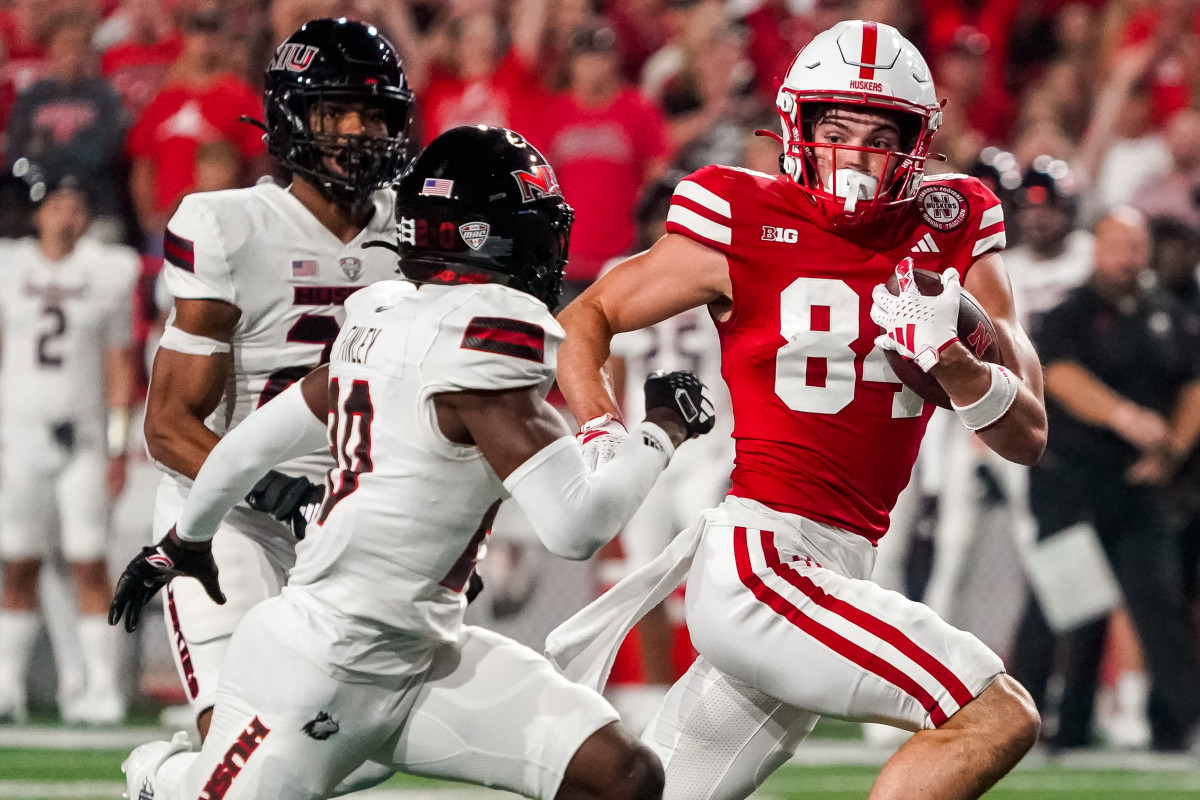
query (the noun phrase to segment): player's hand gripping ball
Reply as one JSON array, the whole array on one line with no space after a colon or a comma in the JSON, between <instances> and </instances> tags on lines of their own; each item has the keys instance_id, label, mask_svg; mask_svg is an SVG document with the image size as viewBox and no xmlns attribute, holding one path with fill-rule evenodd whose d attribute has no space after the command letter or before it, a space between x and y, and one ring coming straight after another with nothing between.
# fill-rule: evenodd
<instances>
[{"instance_id":1,"label":"player's hand gripping ball","mask_svg":"<svg viewBox=\"0 0 1200 800\"><path fill-rule=\"evenodd\" d=\"M872 318L883 330L875 342L882 349L896 377L924 400L944 408L951 408L950 399L940 383L928 372L937 362L940 352L957 340L982 361L1002 364L1002 356L993 324L978 301L959 286L957 271L950 270L944 276L931 271L912 268L911 259L905 258L885 284L877 285L873 294Z\"/></svg>"}]
</instances>

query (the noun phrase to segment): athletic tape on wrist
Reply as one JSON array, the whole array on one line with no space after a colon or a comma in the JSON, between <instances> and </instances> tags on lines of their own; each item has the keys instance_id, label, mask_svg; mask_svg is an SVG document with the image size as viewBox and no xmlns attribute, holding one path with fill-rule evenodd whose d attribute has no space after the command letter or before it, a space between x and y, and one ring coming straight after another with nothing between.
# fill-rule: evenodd
<instances>
[{"instance_id":1,"label":"athletic tape on wrist","mask_svg":"<svg viewBox=\"0 0 1200 800\"><path fill-rule=\"evenodd\" d=\"M980 399L969 405L961 407L952 403L952 407L965 427L973 431L981 430L999 421L1008 411L1015 401L1019 387L1019 381L1009 370L997 364L988 364L991 374L991 386Z\"/></svg>"},{"instance_id":2,"label":"athletic tape on wrist","mask_svg":"<svg viewBox=\"0 0 1200 800\"><path fill-rule=\"evenodd\" d=\"M173 325L168 325L165 329L158 346L188 355L203 356L209 356L219 353L231 353L231 344L214 339L189 333L178 328Z\"/></svg>"},{"instance_id":3,"label":"athletic tape on wrist","mask_svg":"<svg viewBox=\"0 0 1200 800\"><path fill-rule=\"evenodd\" d=\"M130 418L128 409L115 407L110 409L108 416L106 436L108 456L115 458L126 454Z\"/></svg>"}]
</instances>

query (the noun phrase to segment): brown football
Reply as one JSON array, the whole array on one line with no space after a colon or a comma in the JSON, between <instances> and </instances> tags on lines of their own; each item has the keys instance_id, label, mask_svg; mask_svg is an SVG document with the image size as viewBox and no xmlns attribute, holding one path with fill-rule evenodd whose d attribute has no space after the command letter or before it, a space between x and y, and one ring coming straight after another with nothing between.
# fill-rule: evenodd
<instances>
[{"instance_id":1,"label":"brown football","mask_svg":"<svg viewBox=\"0 0 1200 800\"><path fill-rule=\"evenodd\" d=\"M993 324L982 307L974 297L964 290L961 297L958 321L958 333L960 341L982 360L992 363L1002 363L1002 355ZM926 401L945 408L951 408L950 399L938 381L931 375L922 371L915 362L891 350L886 350L884 354L898 379ZM914 269L913 274L920 292L927 295L941 294L942 286L939 274L928 270ZM886 283L887 290L894 295L899 295L899 283L894 271Z\"/></svg>"}]
</instances>

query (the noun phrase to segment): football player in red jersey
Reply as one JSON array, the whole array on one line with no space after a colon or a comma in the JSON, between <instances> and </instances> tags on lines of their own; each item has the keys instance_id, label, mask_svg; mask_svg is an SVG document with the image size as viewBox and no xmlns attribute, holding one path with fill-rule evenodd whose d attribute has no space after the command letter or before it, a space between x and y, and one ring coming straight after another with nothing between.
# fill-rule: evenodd
<instances>
[{"instance_id":1,"label":"football player in red jersey","mask_svg":"<svg viewBox=\"0 0 1200 800\"><path fill-rule=\"evenodd\" d=\"M657 561L635 573L551 635L547 651L569 676L602 685L612 643L687 572L687 622L700 658L672 689L643 737L665 762L668 798L743 798L789 758L822 714L885 723L916 733L885 765L869 797L977 798L1015 765L1035 742L1041 721L1029 696L981 641L939 619L931 610L870 582L876 542L888 527L889 511L907 481L932 407L898 382L883 354L889 348L913 359L944 386L961 420L997 453L1018 463L1034 464L1044 449L1046 422L1039 359L1018 321L999 254L1006 242L1000 201L976 179L961 175L924 176L924 164L942 113L926 63L915 47L888 25L850 20L820 34L798 54L777 96L784 134L780 176L710 165L687 177L676 190L664 238L612 270L559 316L568 336L560 355L559 383L596 458L602 459L624 432L601 373L613 334L644 327L692 307L708 305L722 339L723 373L734 401L736 454L730 497L677 539ZM994 321L1005 365L987 365L955 332L962 281ZM905 270L913 265L943 274L941 295L920 295ZM899 298L880 286L895 272L902 272Z\"/></svg>"}]
</instances>

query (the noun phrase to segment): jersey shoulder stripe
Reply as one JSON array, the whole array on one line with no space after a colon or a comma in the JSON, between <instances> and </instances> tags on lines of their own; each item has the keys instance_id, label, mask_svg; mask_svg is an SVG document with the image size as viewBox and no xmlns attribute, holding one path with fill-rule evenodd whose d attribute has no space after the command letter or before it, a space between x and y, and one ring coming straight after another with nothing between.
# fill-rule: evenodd
<instances>
[{"instance_id":1,"label":"jersey shoulder stripe","mask_svg":"<svg viewBox=\"0 0 1200 800\"><path fill-rule=\"evenodd\" d=\"M505 355L538 363L543 363L545 355L545 330L539 325L524 321L500 317L473 317L468 323L460 348Z\"/></svg>"},{"instance_id":2,"label":"jersey shoulder stripe","mask_svg":"<svg viewBox=\"0 0 1200 800\"><path fill-rule=\"evenodd\" d=\"M195 272L194 242L176 234L167 228L164 235L164 258L173 265L188 272Z\"/></svg>"}]
</instances>

